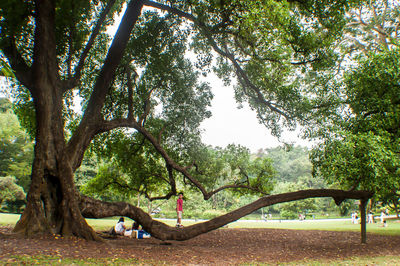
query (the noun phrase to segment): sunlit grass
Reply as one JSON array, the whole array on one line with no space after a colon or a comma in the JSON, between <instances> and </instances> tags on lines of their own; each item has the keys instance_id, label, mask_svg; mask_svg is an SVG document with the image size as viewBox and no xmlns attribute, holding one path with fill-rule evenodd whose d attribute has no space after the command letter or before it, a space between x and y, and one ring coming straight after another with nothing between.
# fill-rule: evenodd
<instances>
[{"instance_id":1,"label":"sunlit grass","mask_svg":"<svg viewBox=\"0 0 400 266\"><path fill-rule=\"evenodd\" d=\"M289 221L281 222L274 220L265 222L263 221L256 222L252 222L240 221L229 224L229 228L264 228L283 229L306 230L316 230L339 231L361 231L361 224L352 224L350 220L338 220L320 221L316 220L302 221ZM385 235L400 235L400 221L388 221L387 227L383 227L381 223L367 224L367 233L375 233Z\"/></svg>"},{"instance_id":2,"label":"sunlit grass","mask_svg":"<svg viewBox=\"0 0 400 266\"><path fill-rule=\"evenodd\" d=\"M16 224L16 223L19 219L20 215L18 214L0 213L0 225L3 226L12 226Z\"/></svg>"}]
</instances>

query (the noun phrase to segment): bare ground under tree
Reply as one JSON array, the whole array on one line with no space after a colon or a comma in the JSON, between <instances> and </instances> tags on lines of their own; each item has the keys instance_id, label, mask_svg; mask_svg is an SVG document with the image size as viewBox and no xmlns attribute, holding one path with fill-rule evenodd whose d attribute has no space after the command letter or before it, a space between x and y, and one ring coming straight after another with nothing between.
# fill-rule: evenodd
<instances>
[{"instance_id":1,"label":"bare ground under tree","mask_svg":"<svg viewBox=\"0 0 400 266\"><path fill-rule=\"evenodd\" d=\"M233 265L243 263L269 263L288 262L306 260L334 260L358 256L369 256L400 255L400 236L386 236L374 234L368 234L367 244L360 244L360 232L307 231L299 230L264 229L232 229L226 228L215 230L186 241L172 241L164 242L154 238L146 239L133 239L121 237L107 239L104 243L84 240L76 238L66 239L46 236L27 239L9 233L11 228L0 227L0 261L12 261L15 256L28 255L47 255L65 258L85 259L92 258L134 258L140 262L147 263L165 263L171 265L178 263L183 265L196 264Z\"/></svg>"}]
</instances>

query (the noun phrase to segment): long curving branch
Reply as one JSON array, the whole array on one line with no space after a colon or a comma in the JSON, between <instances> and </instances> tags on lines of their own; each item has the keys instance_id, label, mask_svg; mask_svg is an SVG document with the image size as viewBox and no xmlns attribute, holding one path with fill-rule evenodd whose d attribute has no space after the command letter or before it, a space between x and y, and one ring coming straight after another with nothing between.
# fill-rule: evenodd
<instances>
[{"instance_id":1,"label":"long curving branch","mask_svg":"<svg viewBox=\"0 0 400 266\"><path fill-rule=\"evenodd\" d=\"M232 184L223 186L211 191L207 191L205 187L193 176L189 172L190 167L186 166L181 166L174 161L169 155L159 142L158 138L155 137L148 131L139 123L135 120L131 119L121 118L108 121L104 121L101 128L98 129L98 132L104 132L120 127L128 127L136 129L140 133L151 143L156 150L163 158L165 160L167 169L169 173L171 187L176 189L174 179L172 175L172 169L173 169L180 173L191 182L194 186L198 188L203 195L204 199L207 200L212 196L223 190L237 188L247 189L255 191L264 194L266 194L257 188L248 185L238 184Z\"/></svg>"},{"instance_id":2,"label":"long curving branch","mask_svg":"<svg viewBox=\"0 0 400 266\"><path fill-rule=\"evenodd\" d=\"M372 197L373 193L365 191L349 191L329 189L313 189L309 190L303 190L275 195L265 196L247 205L226 214L204 222L195 224L184 228L173 228L157 220L153 220L151 216L139 208L127 203L122 202L114 203L100 201L85 196L81 196L80 207L82 215L87 218L101 218L115 216L124 216L132 219L142 225L142 227L154 237L161 240L177 240L181 241L190 239L201 234L217 229L225 225L235 221L261 208L280 203L312 198L323 197L330 197L334 199L336 203L340 203L345 199L357 199L365 201Z\"/></svg>"}]
</instances>

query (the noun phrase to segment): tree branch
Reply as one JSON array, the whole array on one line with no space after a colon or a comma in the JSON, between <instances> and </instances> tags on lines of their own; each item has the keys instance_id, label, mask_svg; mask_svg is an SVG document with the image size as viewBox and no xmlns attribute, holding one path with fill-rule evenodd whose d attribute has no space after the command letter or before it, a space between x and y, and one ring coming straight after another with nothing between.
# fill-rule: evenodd
<instances>
[{"instance_id":1,"label":"tree branch","mask_svg":"<svg viewBox=\"0 0 400 266\"><path fill-rule=\"evenodd\" d=\"M154 2L149 0L145 0L144 5L149 6L172 13L185 18L191 21L202 30L202 32L209 42L215 51L222 56L230 60L236 70L236 74L240 77L239 80L242 84L242 86L249 88L256 93L256 97L249 94L246 94L261 104L267 106L270 110L279 114L289 120L290 118L288 114L281 110L277 107L271 102L265 99L260 89L252 83L250 79L246 73L241 67L234 55L227 51L223 51L217 44L212 36L211 32L208 27L194 16L190 14L169 6Z\"/></svg>"},{"instance_id":2,"label":"tree branch","mask_svg":"<svg viewBox=\"0 0 400 266\"><path fill-rule=\"evenodd\" d=\"M161 240L176 240L181 241L190 239L199 235L219 228L227 224L237 220L261 208L280 203L312 198L323 197L342 198L367 200L373 196L373 193L365 191L348 191L329 189L312 189L310 190L303 190L275 195L271 195L263 197L247 205L228 213L205 222L199 223L186 227L177 229L169 226L157 220L153 220L151 216L139 208L127 203L122 202L114 203L100 201L85 196L81 196L80 207L82 215L87 218L100 218L116 216L123 216L128 217L136 221L142 225L143 229L150 233L152 236Z\"/></svg>"},{"instance_id":3,"label":"tree branch","mask_svg":"<svg viewBox=\"0 0 400 266\"><path fill-rule=\"evenodd\" d=\"M104 63L96 80L93 91L88 102L88 104L82 119L77 129L72 136L67 146L67 150L72 160L74 168L79 166L82 160L84 152L89 145L92 139L97 132L97 129L102 122L102 118L101 111L104 105L105 99L108 92L116 70L121 60L130 37L130 34L140 15L143 5L144 0L136 0L129 3L108 52Z\"/></svg>"},{"instance_id":4,"label":"tree branch","mask_svg":"<svg viewBox=\"0 0 400 266\"><path fill-rule=\"evenodd\" d=\"M0 47L10 64L12 69L15 71L15 76L19 82L23 85L32 93L33 87L32 72L31 67L29 67L22 56L17 49L15 43L15 39L12 35L12 37L8 37L3 40Z\"/></svg>"},{"instance_id":5,"label":"tree branch","mask_svg":"<svg viewBox=\"0 0 400 266\"><path fill-rule=\"evenodd\" d=\"M82 75L82 72L85 62L90 50L93 46L95 40L98 35L99 35L101 27L115 2L115 0L109 0L106 7L105 7L100 16L93 30L92 31L88 41L86 45L81 54L79 61L74 70L74 76L66 80L64 87L64 92L75 87L79 84L80 79Z\"/></svg>"},{"instance_id":6,"label":"tree branch","mask_svg":"<svg viewBox=\"0 0 400 266\"><path fill-rule=\"evenodd\" d=\"M265 193L256 188L250 186L238 185L233 184L224 186L209 192L205 188L198 180L189 173L187 167L183 167L177 164L168 154L162 147L156 138L142 126L135 121L121 121L120 124L124 124L124 122L126 126L128 123L141 133L146 139L150 141L150 142L156 150L164 159L168 168L174 169L182 174L186 178L196 187L198 188L203 195L204 199L207 200L213 195L223 190L233 188L244 188L255 191L265 194ZM117 124L117 122L114 123Z\"/></svg>"}]
</instances>

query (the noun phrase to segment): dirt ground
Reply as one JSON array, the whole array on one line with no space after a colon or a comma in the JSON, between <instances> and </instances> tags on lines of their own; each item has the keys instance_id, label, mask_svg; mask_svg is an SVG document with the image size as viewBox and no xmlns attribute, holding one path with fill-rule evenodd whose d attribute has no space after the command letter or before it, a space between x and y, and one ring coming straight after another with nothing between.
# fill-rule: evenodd
<instances>
[{"instance_id":1,"label":"dirt ground","mask_svg":"<svg viewBox=\"0 0 400 266\"><path fill-rule=\"evenodd\" d=\"M354 232L310 231L271 229L233 229L225 228L213 231L183 242L173 241L164 242L154 238L146 239L133 239L124 237L110 238L103 243L74 239L65 239L56 236L38 237L31 239L21 238L9 233L11 228L0 227L0 264L21 255L48 255L53 257L86 259L93 258L117 258L134 259L145 264L190 265L236 265L242 263L280 263L307 260L334 260L358 256L400 255L400 236L385 236L373 234L368 234L367 244L360 244L360 233Z\"/></svg>"}]
</instances>

